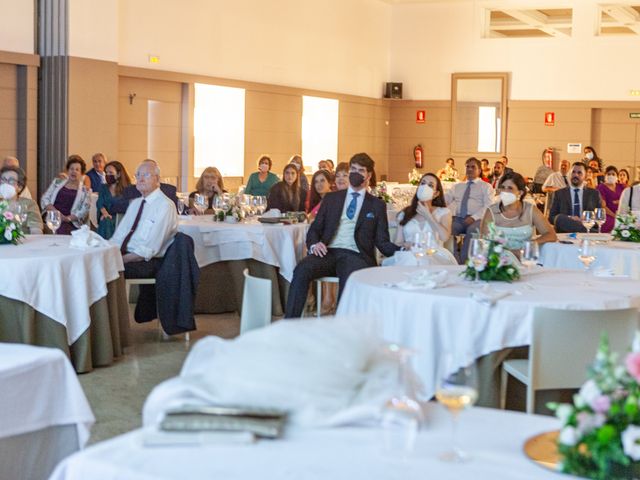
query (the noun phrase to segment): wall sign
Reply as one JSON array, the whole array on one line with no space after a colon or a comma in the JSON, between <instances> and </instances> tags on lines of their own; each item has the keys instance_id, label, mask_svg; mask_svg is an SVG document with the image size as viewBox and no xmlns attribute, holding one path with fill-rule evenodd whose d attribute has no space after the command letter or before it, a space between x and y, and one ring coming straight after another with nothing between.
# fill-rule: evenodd
<instances>
[{"instance_id":1,"label":"wall sign","mask_svg":"<svg viewBox=\"0 0 640 480\"><path fill-rule=\"evenodd\" d=\"M425 123L426 115L426 111L424 110L417 110L416 113L416 123Z\"/></svg>"},{"instance_id":2,"label":"wall sign","mask_svg":"<svg viewBox=\"0 0 640 480\"><path fill-rule=\"evenodd\" d=\"M576 154L581 154L582 152L582 144L580 143L568 143L567 146L567 153Z\"/></svg>"},{"instance_id":3,"label":"wall sign","mask_svg":"<svg viewBox=\"0 0 640 480\"><path fill-rule=\"evenodd\" d=\"M555 126L555 112L546 112L545 115L545 126Z\"/></svg>"}]
</instances>

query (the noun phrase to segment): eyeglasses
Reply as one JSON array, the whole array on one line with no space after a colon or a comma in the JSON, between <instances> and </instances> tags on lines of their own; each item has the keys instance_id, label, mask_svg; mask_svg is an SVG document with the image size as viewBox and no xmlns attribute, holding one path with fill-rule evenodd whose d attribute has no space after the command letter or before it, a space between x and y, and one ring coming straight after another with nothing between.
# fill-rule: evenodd
<instances>
[{"instance_id":1,"label":"eyeglasses","mask_svg":"<svg viewBox=\"0 0 640 480\"><path fill-rule=\"evenodd\" d=\"M8 184L14 186L18 185L19 181L17 179L13 178L0 177L0 183L3 184Z\"/></svg>"},{"instance_id":2,"label":"eyeglasses","mask_svg":"<svg viewBox=\"0 0 640 480\"><path fill-rule=\"evenodd\" d=\"M139 173L141 172L136 172L135 177L137 179L143 179L147 180L154 176L155 175L149 172Z\"/></svg>"}]
</instances>

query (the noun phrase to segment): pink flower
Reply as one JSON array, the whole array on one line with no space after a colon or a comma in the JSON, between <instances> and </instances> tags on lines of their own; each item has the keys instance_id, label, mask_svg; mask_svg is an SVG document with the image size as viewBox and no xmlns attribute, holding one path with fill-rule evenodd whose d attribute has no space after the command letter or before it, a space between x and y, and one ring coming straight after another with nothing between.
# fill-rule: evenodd
<instances>
[{"instance_id":1,"label":"pink flower","mask_svg":"<svg viewBox=\"0 0 640 480\"><path fill-rule=\"evenodd\" d=\"M635 352L629 354L626 358L625 364L627 369L629 373L636 381L640 382L640 352Z\"/></svg>"},{"instance_id":2,"label":"pink flower","mask_svg":"<svg viewBox=\"0 0 640 480\"><path fill-rule=\"evenodd\" d=\"M594 399L591 403L591 408L597 413L606 413L611 406L611 401L609 397L605 395L600 395Z\"/></svg>"},{"instance_id":3,"label":"pink flower","mask_svg":"<svg viewBox=\"0 0 640 480\"><path fill-rule=\"evenodd\" d=\"M5 219L9 220L10 221L14 219L14 215L13 213L9 211L5 211L3 215L4 215Z\"/></svg>"}]
</instances>

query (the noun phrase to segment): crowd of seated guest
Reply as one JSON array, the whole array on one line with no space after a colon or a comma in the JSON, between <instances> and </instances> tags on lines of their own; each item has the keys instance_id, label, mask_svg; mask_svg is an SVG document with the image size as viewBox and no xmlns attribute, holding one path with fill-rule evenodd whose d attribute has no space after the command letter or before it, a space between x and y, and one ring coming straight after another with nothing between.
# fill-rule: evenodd
<instances>
[{"instance_id":1,"label":"crowd of seated guest","mask_svg":"<svg viewBox=\"0 0 640 480\"><path fill-rule=\"evenodd\" d=\"M197 215L203 213L207 214L212 212L214 207L214 199L226 192L224 185L223 177L220 171L215 167L207 167L202 173L196 184L195 191L191 192L189 196L189 213ZM197 194L203 195L206 205L204 212L202 212L194 206L195 199Z\"/></svg>"}]
</instances>

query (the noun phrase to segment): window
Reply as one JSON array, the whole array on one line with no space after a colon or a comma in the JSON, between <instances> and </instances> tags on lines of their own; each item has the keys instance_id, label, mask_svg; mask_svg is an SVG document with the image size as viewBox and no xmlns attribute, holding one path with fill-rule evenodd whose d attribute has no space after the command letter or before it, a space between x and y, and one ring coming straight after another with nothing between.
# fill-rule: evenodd
<instances>
[{"instance_id":1,"label":"window","mask_svg":"<svg viewBox=\"0 0 640 480\"><path fill-rule=\"evenodd\" d=\"M478 152L489 152L494 153L500 151L500 139L499 134L500 130L499 125L499 119L496 118L496 107L492 106L478 106L478 144L477 148Z\"/></svg>"},{"instance_id":2,"label":"window","mask_svg":"<svg viewBox=\"0 0 640 480\"><path fill-rule=\"evenodd\" d=\"M566 38L572 36L572 9L568 8L524 9L519 9L515 7L500 9L486 9L484 19L484 38L523 38L546 37Z\"/></svg>"},{"instance_id":3,"label":"window","mask_svg":"<svg viewBox=\"0 0 640 480\"><path fill-rule=\"evenodd\" d=\"M224 176L244 177L244 142L245 120L245 90L243 89L203 84L195 84L194 131L194 175L199 177L204 169L209 166L216 166Z\"/></svg>"},{"instance_id":4,"label":"window","mask_svg":"<svg viewBox=\"0 0 640 480\"><path fill-rule=\"evenodd\" d=\"M313 171L319 160L330 159L337 163L338 143L338 123L339 101L334 99L307 96L303 96L302 135L302 157L307 168Z\"/></svg>"},{"instance_id":5,"label":"window","mask_svg":"<svg viewBox=\"0 0 640 480\"><path fill-rule=\"evenodd\" d=\"M607 35L640 35L640 5L632 5L617 3L619 4L608 4L599 6L600 12L598 34L602 36Z\"/></svg>"}]
</instances>

